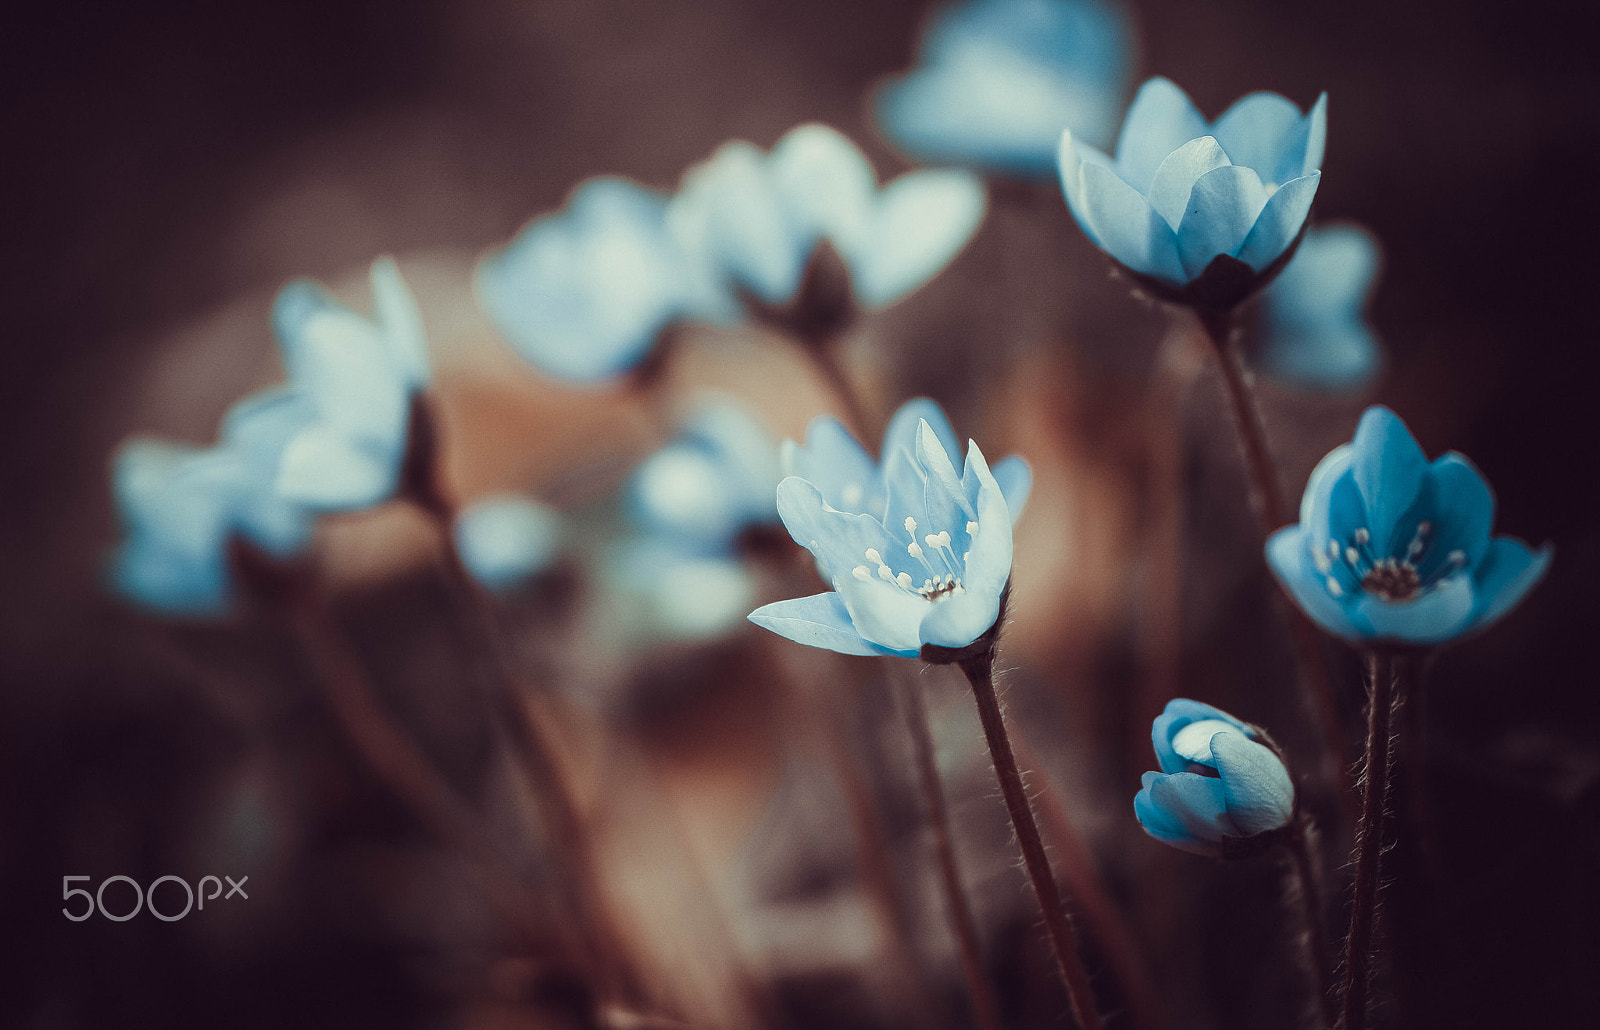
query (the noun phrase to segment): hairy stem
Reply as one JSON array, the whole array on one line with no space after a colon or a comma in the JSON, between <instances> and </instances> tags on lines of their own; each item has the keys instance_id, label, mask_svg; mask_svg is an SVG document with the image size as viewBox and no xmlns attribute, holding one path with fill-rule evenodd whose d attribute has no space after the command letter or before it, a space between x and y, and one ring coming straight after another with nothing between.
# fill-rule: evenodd
<instances>
[{"instance_id":1,"label":"hairy stem","mask_svg":"<svg viewBox=\"0 0 1600 1030\"><path fill-rule=\"evenodd\" d=\"M900 691L907 728L910 734L921 787L928 809L948 912L957 938L961 960L978 1026L983 1030L999 1030L1002 1025L998 1006L984 967L973 917L962 885L956 858L927 715L917 683L902 681Z\"/></svg>"},{"instance_id":2,"label":"hairy stem","mask_svg":"<svg viewBox=\"0 0 1600 1030\"><path fill-rule=\"evenodd\" d=\"M1232 311L1199 310L1199 319L1216 356L1254 487L1254 496L1259 499L1259 513L1263 543L1274 532L1289 523L1287 510L1266 442L1266 435L1243 372L1233 340L1234 321ZM1328 759L1339 782L1339 795L1346 805L1346 815L1354 816L1346 767L1346 750L1338 711L1316 629L1298 607L1288 606L1287 610L1292 645L1316 718L1322 727Z\"/></svg>"},{"instance_id":3,"label":"hairy stem","mask_svg":"<svg viewBox=\"0 0 1600 1030\"><path fill-rule=\"evenodd\" d=\"M1361 820L1357 831L1357 859L1350 927L1347 938L1343 994L1343 1030L1365 1030L1367 1023L1371 952L1380 880L1379 876L1391 754L1391 726L1397 663L1392 656L1374 650L1368 656L1368 713Z\"/></svg>"},{"instance_id":4,"label":"hairy stem","mask_svg":"<svg viewBox=\"0 0 1600 1030\"><path fill-rule=\"evenodd\" d=\"M958 662L970 683L1000 787L1024 860L1025 867L1043 916L1056 962L1066 985L1073 1014L1082 1030L1101 1030L1103 1024L1094 1002L1091 985L1077 948L1076 941L1053 876L1025 786L1016 763L993 682L993 651Z\"/></svg>"},{"instance_id":5,"label":"hairy stem","mask_svg":"<svg viewBox=\"0 0 1600 1030\"><path fill-rule=\"evenodd\" d=\"M1311 968L1320 1009L1326 1026L1331 1026L1336 1016L1336 1000L1332 990L1327 929L1318 877L1311 850L1314 835L1308 818L1301 814L1295 831L1287 844L1295 869L1298 891L1304 922L1304 933L1308 946L1306 960Z\"/></svg>"}]
</instances>

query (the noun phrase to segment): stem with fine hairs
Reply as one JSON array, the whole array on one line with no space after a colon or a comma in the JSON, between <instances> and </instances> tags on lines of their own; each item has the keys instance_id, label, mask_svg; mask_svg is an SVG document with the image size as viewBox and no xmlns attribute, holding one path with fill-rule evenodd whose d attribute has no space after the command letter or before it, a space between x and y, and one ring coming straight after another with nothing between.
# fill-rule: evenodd
<instances>
[{"instance_id":1,"label":"stem with fine hairs","mask_svg":"<svg viewBox=\"0 0 1600 1030\"><path fill-rule=\"evenodd\" d=\"M1357 858L1350 927L1347 938L1343 991L1343 1019L1340 1030L1366 1030L1369 997L1371 953L1379 890L1384 818L1387 810L1387 789L1392 747L1391 726L1396 681L1404 660L1374 649L1368 656L1368 714L1363 783L1362 815L1357 834Z\"/></svg>"},{"instance_id":2,"label":"stem with fine hairs","mask_svg":"<svg viewBox=\"0 0 1600 1030\"><path fill-rule=\"evenodd\" d=\"M1017 766L993 682L994 651L990 650L957 662L970 683L999 784L1024 858L1025 867L1044 919L1054 956L1066 986L1073 1013L1081 1030L1101 1030L1103 1023L1094 1002L1092 988L1046 854L1024 782Z\"/></svg>"},{"instance_id":3,"label":"stem with fine hairs","mask_svg":"<svg viewBox=\"0 0 1600 1030\"><path fill-rule=\"evenodd\" d=\"M1336 1002L1331 985L1326 921L1324 917L1319 881L1312 853L1313 830L1307 817L1300 815L1292 834L1285 843L1294 867L1304 923L1304 934L1308 945L1306 961L1310 965L1320 1010L1326 1026L1331 1026L1336 1016L1335 1007Z\"/></svg>"},{"instance_id":4,"label":"stem with fine hairs","mask_svg":"<svg viewBox=\"0 0 1600 1030\"><path fill-rule=\"evenodd\" d=\"M1289 516L1266 441L1264 429L1240 363L1234 340L1234 318L1232 310L1222 311L1201 308L1196 312L1217 359L1254 487L1263 542L1288 522ZM1298 607L1285 605L1293 648L1317 721L1321 724L1327 756L1333 767L1347 815L1354 816L1346 767L1346 750L1339 713L1317 631Z\"/></svg>"},{"instance_id":5,"label":"stem with fine hairs","mask_svg":"<svg viewBox=\"0 0 1600 1030\"><path fill-rule=\"evenodd\" d=\"M978 1026L982 1030L1000 1030L1002 1024L996 999L985 970L973 917L962 885L953 844L945 801L935 758L935 751L927 715L918 684L901 679L898 683L906 723L912 742L915 761L934 836L942 886L951 923L956 936L962 965Z\"/></svg>"}]
</instances>

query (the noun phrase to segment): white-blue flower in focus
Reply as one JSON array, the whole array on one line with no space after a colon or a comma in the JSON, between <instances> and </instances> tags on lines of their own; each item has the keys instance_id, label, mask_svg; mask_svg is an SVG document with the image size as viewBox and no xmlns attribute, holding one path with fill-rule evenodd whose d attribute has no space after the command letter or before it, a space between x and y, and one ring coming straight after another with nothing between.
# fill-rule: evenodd
<instances>
[{"instance_id":1,"label":"white-blue flower in focus","mask_svg":"<svg viewBox=\"0 0 1600 1030\"><path fill-rule=\"evenodd\" d=\"M292 389L314 407L314 419L292 437L283 453L277 488L286 499L320 511L359 510L389 499L396 490L406 452L413 395L425 387L430 377L426 341L418 306L391 259L375 261L370 271L375 313L370 320L335 302L319 285L302 279L284 288L274 302L273 319Z\"/></svg>"},{"instance_id":2,"label":"white-blue flower in focus","mask_svg":"<svg viewBox=\"0 0 1600 1030\"><path fill-rule=\"evenodd\" d=\"M1382 362L1379 343L1364 315L1379 269L1379 246L1372 234L1352 223L1309 228L1298 250L1275 281L1261 295L1259 324L1261 335L1260 367L1278 378L1315 389L1335 391L1355 389L1371 381Z\"/></svg>"},{"instance_id":3,"label":"white-blue flower in focus","mask_svg":"<svg viewBox=\"0 0 1600 1030\"><path fill-rule=\"evenodd\" d=\"M887 138L906 153L925 162L961 164L1025 176L1052 176L1062 131L1070 127L1075 137L1097 145L1110 137L1135 56L1134 35L1126 13L1118 6L1093 0L972 0L943 9L932 19L919 47L919 67L881 87L875 99L875 119Z\"/></svg>"},{"instance_id":4,"label":"white-blue flower in focus","mask_svg":"<svg viewBox=\"0 0 1600 1030\"><path fill-rule=\"evenodd\" d=\"M1194 284L1221 257L1215 276L1226 276L1226 285L1197 301L1211 307L1231 307L1260 285L1259 280L1298 238L1318 187L1326 134L1326 94L1306 113L1278 93L1260 92L1243 97L1214 122L1208 122L1178 86L1158 76L1139 89L1122 127L1114 159L1066 132L1060 141L1059 170L1069 209L1088 237L1125 268L1174 290Z\"/></svg>"},{"instance_id":5,"label":"white-blue flower in focus","mask_svg":"<svg viewBox=\"0 0 1600 1030\"><path fill-rule=\"evenodd\" d=\"M848 267L854 299L869 309L890 306L930 280L963 249L982 221L987 199L980 179L958 169L909 172L880 188L871 165L857 147L832 128L809 123L791 131L768 153L740 140L726 144L707 161L688 172L667 213L673 233L696 262L731 294L746 293L769 305L784 305L796 298L809 262L820 244L830 243Z\"/></svg>"},{"instance_id":6,"label":"white-blue flower in focus","mask_svg":"<svg viewBox=\"0 0 1600 1030\"><path fill-rule=\"evenodd\" d=\"M455 546L463 564L474 578L488 589L498 591L514 588L549 568L559 554L563 536L563 522L559 512L528 497L514 494L497 494L478 500L464 507L457 516L453 529Z\"/></svg>"}]
</instances>

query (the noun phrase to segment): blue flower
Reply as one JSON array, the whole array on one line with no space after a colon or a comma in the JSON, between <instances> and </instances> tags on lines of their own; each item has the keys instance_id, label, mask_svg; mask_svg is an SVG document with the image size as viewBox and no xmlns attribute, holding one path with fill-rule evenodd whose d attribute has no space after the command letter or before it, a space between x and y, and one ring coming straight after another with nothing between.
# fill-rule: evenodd
<instances>
[{"instance_id":1,"label":"blue flower","mask_svg":"<svg viewBox=\"0 0 1600 1030\"><path fill-rule=\"evenodd\" d=\"M1313 471L1302 499L1299 523L1274 533L1265 547L1270 566L1295 603L1326 631L1356 643L1442 644L1483 628L1507 613L1543 577L1552 556L1548 546L1536 551L1509 537L1490 537L1495 505L1490 487L1467 458L1451 451L1430 463L1402 421L1389 409L1377 405L1365 411L1352 442L1330 452Z\"/></svg>"},{"instance_id":2,"label":"blue flower","mask_svg":"<svg viewBox=\"0 0 1600 1030\"><path fill-rule=\"evenodd\" d=\"M1333 391L1348 390L1369 383L1380 365L1380 345L1363 315L1378 272L1379 248L1371 234L1353 224L1309 228L1295 255L1272 284L1260 295L1261 368L1278 378L1309 387Z\"/></svg>"},{"instance_id":3,"label":"blue flower","mask_svg":"<svg viewBox=\"0 0 1600 1030\"><path fill-rule=\"evenodd\" d=\"M516 587L549 568L559 552L563 531L562 519L556 511L527 497L513 494L499 494L478 500L464 507L457 516L454 526L454 542L462 563L473 577L490 590L500 591Z\"/></svg>"},{"instance_id":4,"label":"blue flower","mask_svg":"<svg viewBox=\"0 0 1600 1030\"><path fill-rule=\"evenodd\" d=\"M881 489L882 509L871 512L840 509L829 503L823 491L840 498L855 483L850 474L822 473L820 484L796 475L784 479L777 489L778 512L794 540L811 551L832 592L767 605L750 614L750 621L803 644L858 655L919 655L925 646L959 650L981 639L996 626L1012 565L1012 516L1004 493L975 442L970 442L964 470L958 474L934 425L919 416L910 450L900 442L904 430L891 426L890 440L896 445L883 464L882 483L861 487L862 503L875 502ZM818 458L841 443L836 432L815 424L807 456Z\"/></svg>"},{"instance_id":5,"label":"blue flower","mask_svg":"<svg viewBox=\"0 0 1600 1030\"><path fill-rule=\"evenodd\" d=\"M425 336L418 306L391 259L379 259L370 269L375 317L368 320L333 300L320 286L302 279L282 289L274 304L273 319L292 389L313 407L314 419L291 438L283 453L277 488L286 499L320 511L344 511L368 508L394 495L406 454L413 396L428 384L429 370Z\"/></svg>"},{"instance_id":6,"label":"blue flower","mask_svg":"<svg viewBox=\"0 0 1600 1030\"><path fill-rule=\"evenodd\" d=\"M777 445L771 435L740 406L719 400L703 404L686 422L673 441L642 462L628 484L628 507L635 523L648 534L671 543L679 549L702 555L731 554L741 532L761 524L777 522L774 493L779 478Z\"/></svg>"},{"instance_id":7,"label":"blue flower","mask_svg":"<svg viewBox=\"0 0 1600 1030\"><path fill-rule=\"evenodd\" d=\"M481 306L493 323L524 359L546 375L571 382L592 383L614 378L640 365L669 327L682 320L727 317L731 310L694 268L666 228L666 198L624 178L602 177L588 180L574 190L563 210L536 218L507 247L485 259L476 272L475 287Z\"/></svg>"},{"instance_id":8,"label":"blue flower","mask_svg":"<svg viewBox=\"0 0 1600 1030\"><path fill-rule=\"evenodd\" d=\"M271 557L287 560L305 548L311 539L313 516L302 507L284 498L276 489L279 459L288 440L315 417L310 404L289 390L273 390L243 400L225 417L221 443L203 450L154 440L131 440L114 457L112 477L114 496L128 535L112 558L112 586L129 599L163 613L194 616L220 614L231 602L230 547L235 540L250 544Z\"/></svg>"},{"instance_id":9,"label":"blue flower","mask_svg":"<svg viewBox=\"0 0 1600 1030\"><path fill-rule=\"evenodd\" d=\"M944 9L931 20L919 48L920 66L879 89L874 106L877 122L888 139L905 152L924 161L959 164L1034 177L1053 175L1061 133L1069 126L1076 137L1097 144L1110 136L1135 51L1131 24L1122 8L1095 0L971 0Z\"/></svg>"},{"instance_id":10,"label":"blue flower","mask_svg":"<svg viewBox=\"0 0 1600 1030\"><path fill-rule=\"evenodd\" d=\"M1159 76L1146 82L1135 97L1119 136L1115 160L1065 133L1060 143L1059 168L1065 196L1073 215L1090 239L1126 268L1151 282L1163 295L1215 308L1229 308L1252 292L1297 239L1318 187L1326 133L1326 94L1305 114L1283 96L1263 91L1240 99L1214 123L1208 123L1179 87Z\"/></svg>"},{"instance_id":11,"label":"blue flower","mask_svg":"<svg viewBox=\"0 0 1600 1030\"><path fill-rule=\"evenodd\" d=\"M986 201L981 181L966 171L938 170L908 173L879 189L869 161L848 139L824 125L807 124L790 131L768 154L743 141L726 143L709 160L686 173L680 192L672 199L668 216L674 234L710 277L732 294L745 293L768 305L784 305L796 298L810 260L820 244L829 242L847 266L855 299L870 309L893 304L932 278L960 252L982 221Z\"/></svg>"},{"instance_id":12,"label":"blue flower","mask_svg":"<svg viewBox=\"0 0 1600 1030\"><path fill-rule=\"evenodd\" d=\"M1135 815L1149 836L1177 848L1199 854L1220 855L1230 842L1285 828L1293 818L1296 794L1288 772L1274 750L1258 742L1256 729L1211 706L1185 699L1174 699L1153 722L1152 740L1162 772L1146 772L1134 803Z\"/></svg>"}]
</instances>

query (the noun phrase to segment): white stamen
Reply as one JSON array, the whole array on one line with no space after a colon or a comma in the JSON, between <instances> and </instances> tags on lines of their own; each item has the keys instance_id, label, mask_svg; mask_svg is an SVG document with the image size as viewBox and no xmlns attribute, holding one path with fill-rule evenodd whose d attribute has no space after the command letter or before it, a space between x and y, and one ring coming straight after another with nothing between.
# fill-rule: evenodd
<instances>
[{"instance_id":1,"label":"white stamen","mask_svg":"<svg viewBox=\"0 0 1600 1030\"><path fill-rule=\"evenodd\" d=\"M924 542L929 549L938 550L940 546L940 535L932 534L924 536Z\"/></svg>"},{"instance_id":2,"label":"white stamen","mask_svg":"<svg viewBox=\"0 0 1600 1030\"><path fill-rule=\"evenodd\" d=\"M906 532L914 537L917 528L917 524L914 517L908 515L904 521L904 525Z\"/></svg>"},{"instance_id":3,"label":"white stamen","mask_svg":"<svg viewBox=\"0 0 1600 1030\"><path fill-rule=\"evenodd\" d=\"M1418 536L1426 536L1431 533L1432 527L1431 521L1423 520L1416 526L1416 532Z\"/></svg>"},{"instance_id":4,"label":"white stamen","mask_svg":"<svg viewBox=\"0 0 1600 1030\"><path fill-rule=\"evenodd\" d=\"M1352 566L1356 566L1359 560L1359 554L1354 547L1347 547L1345 551L1345 561Z\"/></svg>"},{"instance_id":5,"label":"white stamen","mask_svg":"<svg viewBox=\"0 0 1600 1030\"><path fill-rule=\"evenodd\" d=\"M923 553L922 548L914 541L907 545L907 551L909 555L915 558L923 558Z\"/></svg>"},{"instance_id":6,"label":"white stamen","mask_svg":"<svg viewBox=\"0 0 1600 1030\"><path fill-rule=\"evenodd\" d=\"M1312 552L1314 561L1318 571L1325 575L1329 573L1334 565L1329 557L1323 550L1314 548Z\"/></svg>"},{"instance_id":7,"label":"white stamen","mask_svg":"<svg viewBox=\"0 0 1600 1030\"><path fill-rule=\"evenodd\" d=\"M1343 596L1343 588L1334 577L1330 576L1326 580L1326 585L1329 592L1336 598Z\"/></svg>"},{"instance_id":8,"label":"white stamen","mask_svg":"<svg viewBox=\"0 0 1600 1030\"><path fill-rule=\"evenodd\" d=\"M1465 565L1467 557L1463 549L1457 549L1451 551L1448 556L1448 560L1453 564L1458 565Z\"/></svg>"},{"instance_id":9,"label":"white stamen","mask_svg":"<svg viewBox=\"0 0 1600 1030\"><path fill-rule=\"evenodd\" d=\"M897 584L903 588L908 590L912 588L913 584L913 580L908 573L902 572L897 575L896 580Z\"/></svg>"},{"instance_id":10,"label":"white stamen","mask_svg":"<svg viewBox=\"0 0 1600 1030\"><path fill-rule=\"evenodd\" d=\"M1338 540L1329 540L1327 549L1329 557L1336 560L1341 557L1341 548Z\"/></svg>"},{"instance_id":11,"label":"white stamen","mask_svg":"<svg viewBox=\"0 0 1600 1030\"><path fill-rule=\"evenodd\" d=\"M871 581L871 573L865 565L855 567L852 571L853 576L857 579L866 582Z\"/></svg>"},{"instance_id":12,"label":"white stamen","mask_svg":"<svg viewBox=\"0 0 1600 1030\"><path fill-rule=\"evenodd\" d=\"M879 565L877 572L880 578L891 583L895 581L895 576L892 570L886 565Z\"/></svg>"},{"instance_id":13,"label":"white stamen","mask_svg":"<svg viewBox=\"0 0 1600 1030\"><path fill-rule=\"evenodd\" d=\"M979 527L978 523L974 521L969 521L966 525L966 531L969 536L974 536L978 533Z\"/></svg>"},{"instance_id":14,"label":"white stamen","mask_svg":"<svg viewBox=\"0 0 1600 1030\"><path fill-rule=\"evenodd\" d=\"M865 557L870 561L879 565L883 564L881 553L875 548L868 548L865 552Z\"/></svg>"},{"instance_id":15,"label":"white stamen","mask_svg":"<svg viewBox=\"0 0 1600 1030\"><path fill-rule=\"evenodd\" d=\"M1370 531L1364 527L1355 529L1353 537L1357 544L1364 545L1370 541Z\"/></svg>"}]
</instances>

